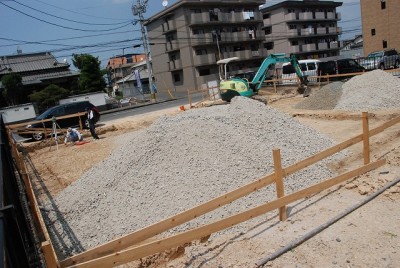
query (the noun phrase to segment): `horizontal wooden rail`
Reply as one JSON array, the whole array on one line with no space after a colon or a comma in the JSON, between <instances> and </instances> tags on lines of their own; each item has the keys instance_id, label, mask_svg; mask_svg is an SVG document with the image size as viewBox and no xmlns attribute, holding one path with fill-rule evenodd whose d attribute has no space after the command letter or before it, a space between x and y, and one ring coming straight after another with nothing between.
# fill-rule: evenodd
<instances>
[{"instance_id":1,"label":"horizontal wooden rail","mask_svg":"<svg viewBox=\"0 0 400 268\"><path fill-rule=\"evenodd\" d=\"M50 122L52 121L51 117L50 119L46 119L40 120L30 121L22 123L7 125L6 127L12 130L13 129L28 126L26 125L41 123ZM65 119L67 118L78 117L82 116L86 114L85 112L81 112L79 113L78 113L67 115L56 117L56 120Z\"/></svg>"},{"instance_id":2,"label":"horizontal wooden rail","mask_svg":"<svg viewBox=\"0 0 400 268\"><path fill-rule=\"evenodd\" d=\"M163 239L125 250L96 259L75 265L69 267L83 268L98 267L111 267L119 265L151 255L171 248L176 247L211 234L235 225L248 220L259 216L270 211L289 204L293 202L322 191L344 181L377 168L385 164L386 159L382 159L375 162L362 166L358 168L299 191L295 193L288 195L246 211L206 225Z\"/></svg>"},{"instance_id":3,"label":"horizontal wooden rail","mask_svg":"<svg viewBox=\"0 0 400 268\"><path fill-rule=\"evenodd\" d=\"M171 217L149 226L96 247L61 261L63 267L68 266L116 252L120 250L140 242L186 222L194 219L224 205L228 204L238 199L264 187L274 182L275 173L266 176L256 181L243 186L233 191L227 193L209 201ZM281 170L285 177L298 171L353 145L363 140L363 133L350 139L316 154ZM400 122L400 116L370 131L370 136L375 135L381 132L386 128Z\"/></svg>"}]
</instances>

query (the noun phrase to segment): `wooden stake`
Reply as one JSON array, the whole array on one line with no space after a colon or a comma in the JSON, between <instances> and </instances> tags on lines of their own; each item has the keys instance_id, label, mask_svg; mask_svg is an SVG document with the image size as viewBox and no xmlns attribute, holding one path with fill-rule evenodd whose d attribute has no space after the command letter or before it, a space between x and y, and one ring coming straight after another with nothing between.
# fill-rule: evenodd
<instances>
[{"instance_id":1,"label":"wooden stake","mask_svg":"<svg viewBox=\"0 0 400 268\"><path fill-rule=\"evenodd\" d=\"M364 164L368 164L370 162L370 158L369 139L369 127L368 116L368 112L362 112L362 116L363 132L363 150L364 160Z\"/></svg>"},{"instance_id":2,"label":"wooden stake","mask_svg":"<svg viewBox=\"0 0 400 268\"><path fill-rule=\"evenodd\" d=\"M278 149L274 149L273 152L273 156L275 172L275 181L276 185L277 197L280 198L284 196L284 195L283 172L281 163L281 159L280 150ZM286 206L283 206L279 208L279 217L281 221L285 221L287 219Z\"/></svg>"},{"instance_id":3,"label":"wooden stake","mask_svg":"<svg viewBox=\"0 0 400 268\"><path fill-rule=\"evenodd\" d=\"M48 241L46 241L41 243L41 247L43 254L45 258L47 267L52 268L56 268L60 267L59 262L58 264L57 258L54 251L52 247L52 244Z\"/></svg>"}]
</instances>

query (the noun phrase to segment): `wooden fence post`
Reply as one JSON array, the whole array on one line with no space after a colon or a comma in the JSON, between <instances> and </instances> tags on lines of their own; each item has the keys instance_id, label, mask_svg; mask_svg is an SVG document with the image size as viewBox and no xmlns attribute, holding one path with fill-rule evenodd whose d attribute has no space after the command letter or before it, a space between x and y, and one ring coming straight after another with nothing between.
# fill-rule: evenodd
<instances>
[{"instance_id":1,"label":"wooden fence post","mask_svg":"<svg viewBox=\"0 0 400 268\"><path fill-rule=\"evenodd\" d=\"M46 263L47 267L51 268L55 268L60 267L60 265L58 261L54 251L53 251L51 243L49 241L45 241L41 243L41 249L43 253Z\"/></svg>"},{"instance_id":2,"label":"wooden fence post","mask_svg":"<svg viewBox=\"0 0 400 268\"><path fill-rule=\"evenodd\" d=\"M280 150L278 149L274 149L273 152L273 156L275 172L275 179L277 195L278 198L284 197L284 191L283 176L283 172L281 164L281 159ZM280 221L284 221L287 219L286 206L283 206L279 208L279 215Z\"/></svg>"},{"instance_id":3,"label":"wooden fence post","mask_svg":"<svg viewBox=\"0 0 400 268\"><path fill-rule=\"evenodd\" d=\"M369 139L369 127L368 116L368 112L362 112L362 116L363 132L363 148L364 164L366 164L370 163L370 158Z\"/></svg>"}]
</instances>

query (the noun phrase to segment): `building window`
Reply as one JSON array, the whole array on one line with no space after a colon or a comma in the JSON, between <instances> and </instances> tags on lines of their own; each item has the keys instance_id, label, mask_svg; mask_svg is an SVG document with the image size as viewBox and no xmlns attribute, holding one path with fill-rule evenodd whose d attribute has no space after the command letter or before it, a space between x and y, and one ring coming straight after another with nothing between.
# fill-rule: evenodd
<instances>
[{"instance_id":1,"label":"building window","mask_svg":"<svg viewBox=\"0 0 400 268\"><path fill-rule=\"evenodd\" d=\"M298 41L291 41L291 46L297 46L298 45Z\"/></svg>"},{"instance_id":2,"label":"building window","mask_svg":"<svg viewBox=\"0 0 400 268\"><path fill-rule=\"evenodd\" d=\"M206 69L200 69L199 72L199 76L205 76L210 75L210 69L208 68Z\"/></svg>"},{"instance_id":3,"label":"building window","mask_svg":"<svg viewBox=\"0 0 400 268\"><path fill-rule=\"evenodd\" d=\"M269 27L265 28L264 33L265 31L265 35L268 35L272 33L272 27Z\"/></svg>"},{"instance_id":4,"label":"building window","mask_svg":"<svg viewBox=\"0 0 400 268\"><path fill-rule=\"evenodd\" d=\"M297 29L297 26L293 24L290 24L289 27L289 29L294 30L292 29Z\"/></svg>"},{"instance_id":5,"label":"building window","mask_svg":"<svg viewBox=\"0 0 400 268\"><path fill-rule=\"evenodd\" d=\"M263 19L269 19L270 17L270 13L265 13L267 14L263 14Z\"/></svg>"},{"instance_id":6,"label":"building window","mask_svg":"<svg viewBox=\"0 0 400 268\"><path fill-rule=\"evenodd\" d=\"M273 42L269 42L264 44L264 48L268 50L272 50L274 47L274 43Z\"/></svg>"},{"instance_id":7,"label":"building window","mask_svg":"<svg viewBox=\"0 0 400 268\"><path fill-rule=\"evenodd\" d=\"M166 40L169 42L173 40L175 40L175 38L173 34L170 34L166 35Z\"/></svg>"},{"instance_id":8,"label":"building window","mask_svg":"<svg viewBox=\"0 0 400 268\"><path fill-rule=\"evenodd\" d=\"M240 46L235 46L233 47L233 51L244 51L245 49L245 47L243 46L238 45Z\"/></svg>"},{"instance_id":9,"label":"building window","mask_svg":"<svg viewBox=\"0 0 400 268\"><path fill-rule=\"evenodd\" d=\"M258 51L259 49L259 45L257 44L252 44L251 47L251 51Z\"/></svg>"},{"instance_id":10,"label":"building window","mask_svg":"<svg viewBox=\"0 0 400 268\"><path fill-rule=\"evenodd\" d=\"M385 0L381 0L381 7L382 11L384 9L386 9L386 1Z\"/></svg>"},{"instance_id":11,"label":"building window","mask_svg":"<svg viewBox=\"0 0 400 268\"><path fill-rule=\"evenodd\" d=\"M193 34L193 35L204 34L204 29L194 29L192 30Z\"/></svg>"},{"instance_id":12,"label":"building window","mask_svg":"<svg viewBox=\"0 0 400 268\"><path fill-rule=\"evenodd\" d=\"M197 49L196 48L195 53L197 56L202 55L206 55L207 54L207 50L205 49Z\"/></svg>"},{"instance_id":13,"label":"building window","mask_svg":"<svg viewBox=\"0 0 400 268\"><path fill-rule=\"evenodd\" d=\"M387 41L385 40L383 40L383 48L387 48Z\"/></svg>"},{"instance_id":14,"label":"building window","mask_svg":"<svg viewBox=\"0 0 400 268\"><path fill-rule=\"evenodd\" d=\"M179 73L174 73L173 76L174 82L180 82L181 81L181 77Z\"/></svg>"},{"instance_id":15,"label":"building window","mask_svg":"<svg viewBox=\"0 0 400 268\"><path fill-rule=\"evenodd\" d=\"M375 29L371 29L371 34L373 37L376 33Z\"/></svg>"},{"instance_id":16,"label":"building window","mask_svg":"<svg viewBox=\"0 0 400 268\"><path fill-rule=\"evenodd\" d=\"M202 9L190 9L191 13L193 13L197 14L202 13L201 10Z\"/></svg>"}]
</instances>

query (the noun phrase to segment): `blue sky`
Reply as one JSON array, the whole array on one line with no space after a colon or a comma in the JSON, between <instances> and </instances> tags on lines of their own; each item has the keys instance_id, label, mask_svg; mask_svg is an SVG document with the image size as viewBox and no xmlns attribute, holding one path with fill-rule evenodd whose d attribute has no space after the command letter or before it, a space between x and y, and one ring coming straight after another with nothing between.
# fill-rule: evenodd
<instances>
[{"instance_id":1,"label":"blue sky","mask_svg":"<svg viewBox=\"0 0 400 268\"><path fill-rule=\"evenodd\" d=\"M135 0L0 0L0 55L9 55L16 54L17 48L21 49L23 53L50 51L61 61L66 58L72 67L71 54L88 53L98 57L104 68L109 57L130 53L143 53L142 47L133 48L133 45L141 44L141 36L139 24L134 25L131 23L139 18L132 15L131 7ZM361 32L360 0L342 0L343 4L338 10L342 15L342 20L339 24L342 28L343 33L339 38L344 39L350 39ZM147 0L147 11L144 15L145 20L163 9L162 0ZM268 0L273 3L281 2L280 0ZM169 6L177 0L169 0Z\"/></svg>"}]
</instances>

